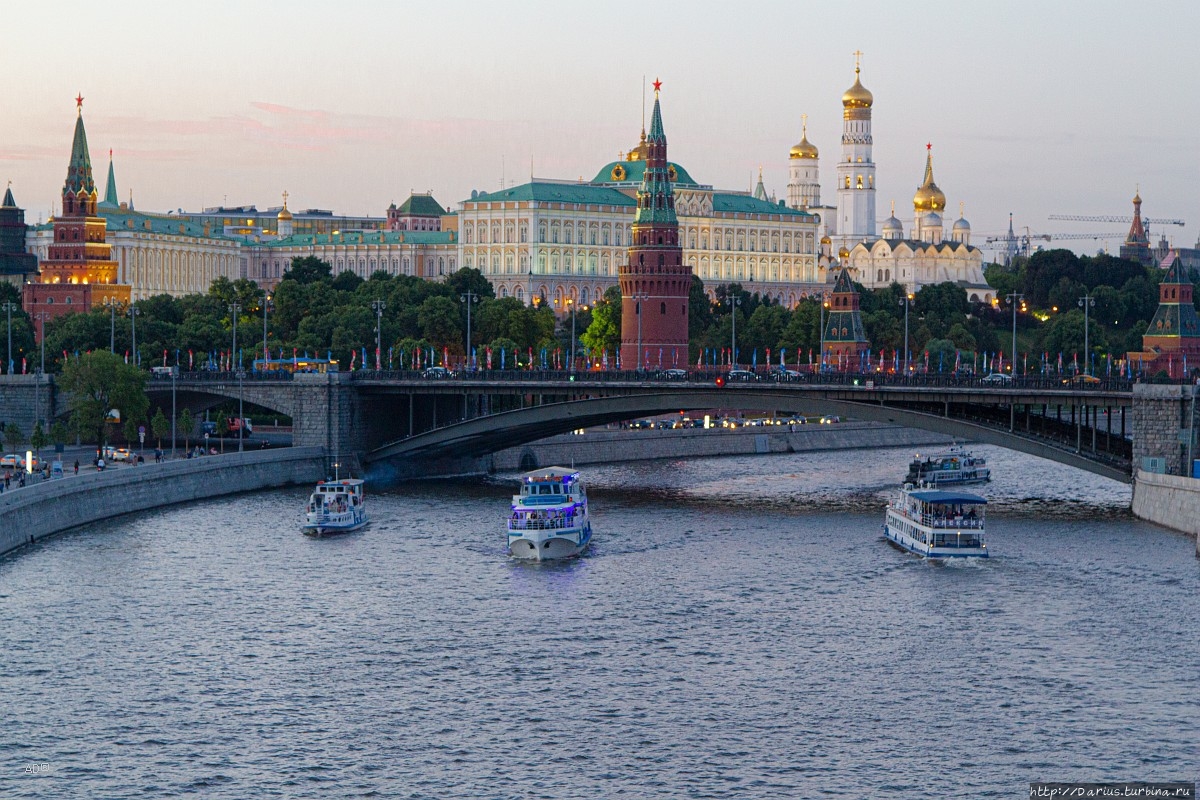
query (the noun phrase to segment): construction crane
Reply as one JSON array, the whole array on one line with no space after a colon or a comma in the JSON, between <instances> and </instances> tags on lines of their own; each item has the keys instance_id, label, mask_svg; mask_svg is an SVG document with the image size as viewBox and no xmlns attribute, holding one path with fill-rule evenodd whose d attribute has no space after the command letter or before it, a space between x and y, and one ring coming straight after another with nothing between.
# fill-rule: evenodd
<instances>
[{"instance_id":1,"label":"construction crane","mask_svg":"<svg viewBox=\"0 0 1200 800\"><path fill-rule=\"evenodd\" d=\"M1014 257L1026 257L1030 255L1032 241L1081 240L1102 240L1121 239L1126 235L1122 233L1057 233L1047 234L1031 233L1029 226L1023 226L1024 235L1019 235L1008 233L986 237L987 245L999 245L992 248L1007 253L1006 264Z\"/></svg>"},{"instance_id":2,"label":"construction crane","mask_svg":"<svg viewBox=\"0 0 1200 800\"><path fill-rule=\"evenodd\" d=\"M1097 222L1131 224L1134 218L1130 216L1096 215L1055 215L1049 215L1048 219L1060 221ZM1143 224L1185 226L1185 220L1177 219L1154 218L1142 217Z\"/></svg>"}]
</instances>

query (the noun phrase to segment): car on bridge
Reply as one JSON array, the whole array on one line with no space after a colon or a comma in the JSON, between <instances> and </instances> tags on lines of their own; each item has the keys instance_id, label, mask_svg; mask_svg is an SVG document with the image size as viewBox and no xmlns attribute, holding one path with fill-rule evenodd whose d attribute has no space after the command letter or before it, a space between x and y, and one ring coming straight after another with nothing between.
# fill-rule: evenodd
<instances>
[{"instance_id":1,"label":"car on bridge","mask_svg":"<svg viewBox=\"0 0 1200 800\"><path fill-rule=\"evenodd\" d=\"M660 371L657 375L663 379L672 380L687 380L689 374L687 370L678 368L673 368Z\"/></svg>"},{"instance_id":2,"label":"car on bridge","mask_svg":"<svg viewBox=\"0 0 1200 800\"><path fill-rule=\"evenodd\" d=\"M1004 385L1011 384L1012 380L1012 376L1002 373L996 372L988 375L980 380L982 383L991 384L999 384Z\"/></svg>"},{"instance_id":3,"label":"car on bridge","mask_svg":"<svg viewBox=\"0 0 1200 800\"><path fill-rule=\"evenodd\" d=\"M1101 380L1094 376L1087 374L1079 374L1063 380L1063 385L1072 385L1076 386L1083 385L1091 385L1100 384Z\"/></svg>"},{"instance_id":4,"label":"car on bridge","mask_svg":"<svg viewBox=\"0 0 1200 800\"><path fill-rule=\"evenodd\" d=\"M422 377L429 379L441 379L453 377L453 373L445 367L441 366L432 366L425 369L422 373Z\"/></svg>"},{"instance_id":5,"label":"car on bridge","mask_svg":"<svg viewBox=\"0 0 1200 800\"><path fill-rule=\"evenodd\" d=\"M756 381L760 379L756 373L749 370L737 369L732 369L725 375L727 381Z\"/></svg>"},{"instance_id":6,"label":"car on bridge","mask_svg":"<svg viewBox=\"0 0 1200 800\"><path fill-rule=\"evenodd\" d=\"M800 380L802 376L800 372L783 368L778 368L770 373L771 378L778 382L788 382Z\"/></svg>"}]
</instances>

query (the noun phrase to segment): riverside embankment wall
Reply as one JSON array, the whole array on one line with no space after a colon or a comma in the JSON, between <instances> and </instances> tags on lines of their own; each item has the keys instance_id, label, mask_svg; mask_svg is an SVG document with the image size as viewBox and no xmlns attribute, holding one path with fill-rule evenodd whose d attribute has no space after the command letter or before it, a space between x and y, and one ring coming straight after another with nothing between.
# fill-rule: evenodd
<instances>
[{"instance_id":1,"label":"riverside embankment wall","mask_svg":"<svg viewBox=\"0 0 1200 800\"><path fill-rule=\"evenodd\" d=\"M1135 516L1197 537L1197 556L1200 557L1200 480L1180 476L1151 473L1138 469L1133 492L1132 509Z\"/></svg>"},{"instance_id":2,"label":"riverside embankment wall","mask_svg":"<svg viewBox=\"0 0 1200 800\"><path fill-rule=\"evenodd\" d=\"M589 430L582 435L569 434L498 452L490 458L489 472L524 471L552 465L564 466L671 458L685 458L908 446L946 445L951 441L946 435L876 422L841 422L832 424L808 424L795 426L794 432L783 426L750 427L734 429L622 430Z\"/></svg>"},{"instance_id":3,"label":"riverside embankment wall","mask_svg":"<svg viewBox=\"0 0 1200 800\"><path fill-rule=\"evenodd\" d=\"M87 523L147 509L260 489L315 482L325 477L326 461L323 447L302 447L228 454L116 469L104 472L87 472L4 492L0 497L0 555L50 535Z\"/></svg>"}]
</instances>

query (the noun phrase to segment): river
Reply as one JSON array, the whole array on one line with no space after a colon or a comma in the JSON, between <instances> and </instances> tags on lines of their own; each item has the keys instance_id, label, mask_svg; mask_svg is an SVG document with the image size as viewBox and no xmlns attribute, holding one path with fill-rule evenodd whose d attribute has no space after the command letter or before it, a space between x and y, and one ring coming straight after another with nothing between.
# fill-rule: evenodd
<instances>
[{"instance_id":1,"label":"river","mask_svg":"<svg viewBox=\"0 0 1200 800\"><path fill-rule=\"evenodd\" d=\"M979 446L993 469L989 515L990 560L939 566L893 550L881 539L882 506L913 454L904 449L627 464L585 469L596 535L586 557L562 564L526 565L505 558L502 533L513 477L417 483L368 495L372 527L345 537L312 541L298 532L305 488L240 495L111 520L61 535L0 561L0 719L0 797L411 798L1007 798L1027 796L1030 780L1195 780L1200 771L1200 569L1191 539L1131 518L1128 487L1021 454Z\"/></svg>"}]
</instances>

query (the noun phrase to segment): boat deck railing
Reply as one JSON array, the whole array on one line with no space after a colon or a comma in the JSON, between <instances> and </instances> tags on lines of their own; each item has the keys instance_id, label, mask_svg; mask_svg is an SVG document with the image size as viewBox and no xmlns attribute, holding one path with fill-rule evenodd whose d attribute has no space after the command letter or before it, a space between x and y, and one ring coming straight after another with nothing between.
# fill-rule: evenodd
<instances>
[{"instance_id":1,"label":"boat deck railing","mask_svg":"<svg viewBox=\"0 0 1200 800\"><path fill-rule=\"evenodd\" d=\"M974 529L983 530L985 521L981 517L936 515L927 513L915 514L902 507L893 506L893 509L906 518L927 527L937 529L951 528L956 529Z\"/></svg>"},{"instance_id":2,"label":"boat deck railing","mask_svg":"<svg viewBox=\"0 0 1200 800\"><path fill-rule=\"evenodd\" d=\"M508 530L546 530L569 529L577 527L575 518L558 517L545 519L535 518L509 518Z\"/></svg>"}]
</instances>

